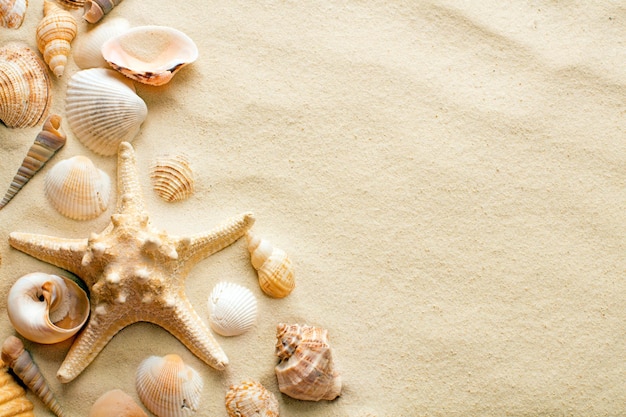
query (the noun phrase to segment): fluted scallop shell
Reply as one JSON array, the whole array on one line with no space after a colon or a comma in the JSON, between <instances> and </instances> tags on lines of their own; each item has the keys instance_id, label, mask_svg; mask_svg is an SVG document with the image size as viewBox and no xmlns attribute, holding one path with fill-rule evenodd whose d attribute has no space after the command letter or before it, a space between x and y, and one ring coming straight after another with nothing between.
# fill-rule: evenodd
<instances>
[{"instance_id":1,"label":"fluted scallop shell","mask_svg":"<svg viewBox=\"0 0 626 417\"><path fill-rule=\"evenodd\" d=\"M159 158L153 166L151 170L151 176L153 188L160 197L166 201L171 202L184 200L193 194L195 185L193 172L190 166L187 158L183 155L177 155L175 156L168 156Z\"/></svg>"},{"instance_id":2,"label":"fluted scallop shell","mask_svg":"<svg viewBox=\"0 0 626 417\"><path fill-rule=\"evenodd\" d=\"M267 390L264 386L257 382L252 380L247 380L238 385L231 385L225 397L225 404L229 417L279 417L279 405L277 400L273 393Z\"/></svg>"},{"instance_id":3,"label":"fluted scallop shell","mask_svg":"<svg viewBox=\"0 0 626 417\"><path fill-rule=\"evenodd\" d=\"M214 288L209 296L208 303L210 313L209 322L212 329L217 333L223 336L234 336L242 334L254 326L257 315L257 300L249 289L237 284L229 282L220 282Z\"/></svg>"},{"instance_id":4,"label":"fluted scallop shell","mask_svg":"<svg viewBox=\"0 0 626 417\"><path fill-rule=\"evenodd\" d=\"M99 21L123 0L86 0L84 3L84 11L83 18L90 23L96 23Z\"/></svg>"},{"instance_id":5,"label":"fluted scallop shell","mask_svg":"<svg viewBox=\"0 0 626 417\"><path fill-rule=\"evenodd\" d=\"M61 116L54 114L47 118L42 128L28 152L12 181L4 197L0 202L0 209L4 208L12 199L24 186L66 142L66 136L61 127Z\"/></svg>"},{"instance_id":6,"label":"fluted scallop shell","mask_svg":"<svg viewBox=\"0 0 626 417\"><path fill-rule=\"evenodd\" d=\"M60 213L67 217L77 220L86 220L95 218L107 209L109 201L111 184L109 176L103 171L97 168L90 159L84 156L75 156L56 163L48 172L45 178L44 187L45 194L53 207Z\"/></svg>"},{"instance_id":7,"label":"fluted scallop shell","mask_svg":"<svg viewBox=\"0 0 626 417\"><path fill-rule=\"evenodd\" d=\"M136 386L138 395L146 408L158 417L182 417L191 415L198 410L203 386L203 381L198 372L184 363L181 357L175 354L170 354L163 357L151 356L141 362L136 373Z\"/></svg>"},{"instance_id":8,"label":"fluted scallop shell","mask_svg":"<svg viewBox=\"0 0 626 417\"><path fill-rule=\"evenodd\" d=\"M23 44L11 41L0 48L0 120L8 127L14 128L31 127L38 125L47 117L51 101L51 84L45 65L33 50Z\"/></svg>"},{"instance_id":9,"label":"fluted scallop shell","mask_svg":"<svg viewBox=\"0 0 626 417\"><path fill-rule=\"evenodd\" d=\"M22 25L28 5L28 0L0 0L0 25L7 28L17 29Z\"/></svg>"},{"instance_id":10,"label":"fluted scallop shell","mask_svg":"<svg viewBox=\"0 0 626 417\"><path fill-rule=\"evenodd\" d=\"M104 58L114 69L131 78L142 83L157 86L167 83L181 68L195 61L198 56L198 49L192 39L179 30L165 26L140 26L131 29L105 42L102 47L102 54Z\"/></svg>"},{"instance_id":11,"label":"fluted scallop shell","mask_svg":"<svg viewBox=\"0 0 626 417\"><path fill-rule=\"evenodd\" d=\"M103 68L110 68L108 64L104 59L102 55L101 48L106 41L127 31L130 27L129 21L121 17L115 17L98 25L81 35L75 42L73 50L73 55L74 61L80 69L84 69L100 67Z\"/></svg>"},{"instance_id":12,"label":"fluted scallop shell","mask_svg":"<svg viewBox=\"0 0 626 417\"><path fill-rule=\"evenodd\" d=\"M14 378L8 371L8 368L2 364L2 369L0 369L0 416L5 417L34 417L34 404L27 398L25 390Z\"/></svg>"},{"instance_id":13,"label":"fluted scallop shell","mask_svg":"<svg viewBox=\"0 0 626 417\"><path fill-rule=\"evenodd\" d=\"M36 32L36 37L39 51L43 54L44 60L55 75L59 78L64 72L71 49L71 43L77 34L78 28L76 20L68 11L62 9L50 0L45 0L44 5L44 16L37 27Z\"/></svg>"},{"instance_id":14,"label":"fluted scallop shell","mask_svg":"<svg viewBox=\"0 0 626 417\"><path fill-rule=\"evenodd\" d=\"M94 403L90 409L88 417L147 417L147 415L139 405L135 402L133 398L121 390L119 389L113 389L100 396Z\"/></svg>"},{"instance_id":15,"label":"fluted scallop shell","mask_svg":"<svg viewBox=\"0 0 626 417\"><path fill-rule=\"evenodd\" d=\"M95 153L107 156L115 155L121 142L131 142L139 132L141 126L147 115L147 108L145 103L136 93L132 81L109 69L94 68L80 71L73 75L68 84L66 99L66 115L69 125L79 141Z\"/></svg>"},{"instance_id":16,"label":"fluted scallop shell","mask_svg":"<svg viewBox=\"0 0 626 417\"><path fill-rule=\"evenodd\" d=\"M260 287L266 294L272 297L279 298L285 297L291 293L295 286L295 281L294 268L291 259L283 250L276 248L268 241L248 232L246 236L248 244L248 249L251 255L251 261L252 265L257 271Z\"/></svg>"},{"instance_id":17,"label":"fluted scallop shell","mask_svg":"<svg viewBox=\"0 0 626 417\"><path fill-rule=\"evenodd\" d=\"M89 313L89 300L86 293L71 279L50 274L35 272L20 277L13 285L9 291L7 299L7 312L10 320L17 332L27 339L38 343L49 344L56 343L68 339L78 332L87 320Z\"/></svg>"},{"instance_id":18,"label":"fluted scallop shell","mask_svg":"<svg viewBox=\"0 0 626 417\"><path fill-rule=\"evenodd\" d=\"M327 330L322 328L304 325L287 325L282 323L277 326L277 333L276 354L281 361L275 368L279 389L283 393L295 399L315 401L322 400L332 400L340 395L342 384L340 375L334 368L332 351L328 343Z\"/></svg>"}]
</instances>

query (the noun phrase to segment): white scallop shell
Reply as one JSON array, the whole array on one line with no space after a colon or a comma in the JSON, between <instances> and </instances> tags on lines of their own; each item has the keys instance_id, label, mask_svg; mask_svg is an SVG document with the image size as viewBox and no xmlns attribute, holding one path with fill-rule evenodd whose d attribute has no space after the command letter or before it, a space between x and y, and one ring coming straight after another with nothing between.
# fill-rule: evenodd
<instances>
[{"instance_id":1,"label":"white scallop shell","mask_svg":"<svg viewBox=\"0 0 626 417\"><path fill-rule=\"evenodd\" d=\"M90 159L84 156L75 156L59 162L52 167L45 177L44 186L45 193L53 207L63 215L76 220L88 220L96 217L106 210L109 202L111 183L109 176L103 171L97 168Z\"/></svg>"},{"instance_id":2,"label":"white scallop shell","mask_svg":"<svg viewBox=\"0 0 626 417\"><path fill-rule=\"evenodd\" d=\"M184 363L181 357L175 354L170 354L163 357L151 356L141 362L136 373L136 386L138 395L146 408L158 417L184 417L198 411L203 385L203 381L198 372Z\"/></svg>"},{"instance_id":3,"label":"white scallop shell","mask_svg":"<svg viewBox=\"0 0 626 417\"><path fill-rule=\"evenodd\" d=\"M120 143L125 141L130 143L139 132L141 126L147 115L147 108L145 102L136 94L134 84L128 79L109 69L93 68L80 71L73 75L69 81L66 97L66 114L69 125L79 140L88 148L98 154L108 156L116 154Z\"/></svg>"},{"instance_id":4,"label":"white scallop shell","mask_svg":"<svg viewBox=\"0 0 626 417\"><path fill-rule=\"evenodd\" d=\"M73 53L73 57L76 64L79 68L84 69L100 67L105 68L109 68L108 64L104 59L102 55L101 48L106 41L127 31L130 27L129 21L121 17L115 17L96 26L90 30L84 33L76 40Z\"/></svg>"},{"instance_id":5,"label":"white scallop shell","mask_svg":"<svg viewBox=\"0 0 626 417\"><path fill-rule=\"evenodd\" d=\"M223 336L234 336L242 334L254 326L257 315L257 300L250 290L240 285L229 282L220 282L214 288L209 296L208 303L210 313L209 322L212 329L217 333Z\"/></svg>"}]
</instances>

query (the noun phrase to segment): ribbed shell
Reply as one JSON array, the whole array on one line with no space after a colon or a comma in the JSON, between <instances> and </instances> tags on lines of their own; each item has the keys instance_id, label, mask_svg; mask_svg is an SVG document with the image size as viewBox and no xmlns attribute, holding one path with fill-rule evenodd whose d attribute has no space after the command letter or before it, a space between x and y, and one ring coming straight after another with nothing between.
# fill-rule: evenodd
<instances>
[{"instance_id":1,"label":"ribbed shell","mask_svg":"<svg viewBox=\"0 0 626 417\"><path fill-rule=\"evenodd\" d=\"M168 156L157 159L151 170L151 177L154 190L162 199L169 202L180 201L186 199L194 193L194 176L188 160L184 155L177 155L175 156Z\"/></svg>"},{"instance_id":2,"label":"ribbed shell","mask_svg":"<svg viewBox=\"0 0 626 417\"><path fill-rule=\"evenodd\" d=\"M28 0L0 0L0 23L3 27L17 29L22 25L28 5Z\"/></svg>"},{"instance_id":3,"label":"ribbed shell","mask_svg":"<svg viewBox=\"0 0 626 417\"><path fill-rule=\"evenodd\" d=\"M57 0L59 4L67 8L71 9L75 9L84 7L85 0Z\"/></svg>"},{"instance_id":4,"label":"ribbed shell","mask_svg":"<svg viewBox=\"0 0 626 417\"><path fill-rule=\"evenodd\" d=\"M53 207L63 215L76 220L88 220L96 217L106 210L109 202L111 183L109 176L103 171L97 168L90 159L84 156L76 156L56 163L47 173L44 184L45 193Z\"/></svg>"},{"instance_id":5,"label":"ribbed shell","mask_svg":"<svg viewBox=\"0 0 626 417\"><path fill-rule=\"evenodd\" d=\"M51 84L45 65L35 52L25 45L11 41L0 48L0 120L8 127L14 128L31 127L38 125L47 117L51 101Z\"/></svg>"},{"instance_id":6,"label":"ribbed shell","mask_svg":"<svg viewBox=\"0 0 626 417\"><path fill-rule=\"evenodd\" d=\"M79 68L84 69L100 67L103 68L110 68L108 64L104 59L101 52L101 48L104 43L111 38L119 35L129 29L130 25L129 21L121 17L115 17L104 22L96 26L84 33L77 39L73 48L73 55L74 61Z\"/></svg>"},{"instance_id":7,"label":"ribbed shell","mask_svg":"<svg viewBox=\"0 0 626 417\"><path fill-rule=\"evenodd\" d=\"M277 400L273 393L267 390L264 386L257 382L252 380L247 380L238 385L231 385L225 397L225 404L229 417L279 417L279 405Z\"/></svg>"},{"instance_id":8,"label":"ribbed shell","mask_svg":"<svg viewBox=\"0 0 626 417\"><path fill-rule=\"evenodd\" d=\"M120 389L115 389L106 392L96 400L90 409L88 417L148 417L144 410L134 401L134 399Z\"/></svg>"},{"instance_id":9,"label":"ribbed shell","mask_svg":"<svg viewBox=\"0 0 626 417\"><path fill-rule=\"evenodd\" d=\"M84 4L84 12L83 18L90 23L96 23L99 21L123 0L86 0Z\"/></svg>"},{"instance_id":10,"label":"ribbed shell","mask_svg":"<svg viewBox=\"0 0 626 417\"><path fill-rule=\"evenodd\" d=\"M62 9L50 0L46 0L44 4L44 16L37 27L36 32L36 37L39 51L43 54L44 60L55 75L59 77L64 73L67 60L70 55L72 41L75 37L78 29L76 19L68 12Z\"/></svg>"},{"instance_id":11,"label":"ribbed shell","mask_svg":"<svg viewBox=\"0 0 626 417\"><path fill-rule=\"evenodd\" d=\"M257 315L257 300L249 289L237 284L229 282L220 282L213 289L209 297L208 304L210 313L209 322L212 329L217 333L223 336L234 336L242 334L254 326Z\"/></svg>"},{"instance_id":12,"label":"ribbed shell","mask_svg":"<svg viewBox=\"0 0 626 417\"><path fill-rule=\"evenodd\" d=\"M145 103L135 92L133 82L110 69L93 68L80 71L73 75L69 81L66 97L66 115L69 125L79 141L95 153L107 156L115 155L121 142L131 142L139 132L141 126L147 115L147 108Z\"/></svg>"},{"instance_id":13,"label":"ribbed shell","mask_svg":"<svg viewBox=\"0 0 626 417\"><path fill-rule=\"evenodd\" d=\"M26 396L26 392L13 377L8 371L8 369L4 364L0 363L2 367L0 370L0 417L34 417L34 405Z\"/></svg>"},{"instance_id":14,"label":"ribbed shell","mask_svg":"<svg viewBox=\"0 0 626 417\"><path fill-rule=\"evenodd\" d=\"M163 357L152 356L142 361L137 370L136 377L136 386L139 397L147 409L158 417L180 417L189 416L198 410L203 386L203 381L197 371L185 364L180 356L172 353Z\"/></svg>"},{"instance_id":15,"label":"ribbed shell","mask_svg":"<svg viewBox=\"0 0 626 417\"><path fill-rule=\"evenodd\" d=\"M277 298L281 298L285 297L291 293L295 287L295 279L294 268L291 259L283 250L276 248L268 241L258 237L249 232L246 234L248 245L248 249L251 255L251 261L252 265L257 271L260 288L268 295Z\"/></svg>"}]
</instances>

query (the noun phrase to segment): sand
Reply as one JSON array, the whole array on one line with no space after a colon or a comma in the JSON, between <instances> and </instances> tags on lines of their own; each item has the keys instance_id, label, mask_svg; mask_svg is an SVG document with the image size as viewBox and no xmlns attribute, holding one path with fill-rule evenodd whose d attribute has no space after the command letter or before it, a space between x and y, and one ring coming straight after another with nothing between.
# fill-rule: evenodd
<instances>
[{"instance_id":1,"label":"sand","mask_svg":"<svg viewBox=\"0 0 626 417\"><path fill-rule=\"evenodd\" d=\"M270 299L259 290L243 239L197 265L187 279L187 294L202 318L208 320L207 295L222 279L248 286L259 300L259 319L252 331L234 338L216 337L232 362L223 373L209 368L161 328L145 323L131 325L114 337L81 376L65 385L54 378L71 342L48 346L26 342L69 416L87 415L90 406L104 392L118 387L137 399L133 376L138 363L149 355L179 354L205 378L200 416L226 416L222 398L230 384L254 377L278 396L282 416L429 416L626 415L624 273L626 269L625 70L626 9L618 2L560 3L556 2L434 1L187 1L125 0L106 17L123 16L134 25L169 25L185 32L197 43L201 56L164 87L136 86L148 109L148 117L134 141L146 204L153 225L178 235L209 229L237 213L253 211L257 219L253 230L290 254L296 266L297 288L285 300ZM105 228L115 204L93 221L72 221L55 212L43 195L43 179L54 161L85 154L115 180L116 157L99 157L79 143L64 119L68 145L0 213L0 309L5 311L5 295L16 278L33 271L64 272L9 247L7 237L12 230L80 238ZM279 393L273 371L275 328L280 321L327 327L344 383L343 395L335 401L315 403L293 400ZM197 193L183 203L165 203L151 190L149 167L161 154L188 154L196 174ZM39 128L14 130L0 126L2 157L0 184L8 185ZM42 0L31 0L24 25L18 30L0 29L1 42L21 39L35 48L34 30L41 16ZM66 81L78 69L71 59L63 77L54 81L53 111L63 115ZM15 333L5 314L0 314L0 338ZM37 416L51 415L37 401ZM81 20L78 37L91 27Z\"/></svg>"}]
</instances>

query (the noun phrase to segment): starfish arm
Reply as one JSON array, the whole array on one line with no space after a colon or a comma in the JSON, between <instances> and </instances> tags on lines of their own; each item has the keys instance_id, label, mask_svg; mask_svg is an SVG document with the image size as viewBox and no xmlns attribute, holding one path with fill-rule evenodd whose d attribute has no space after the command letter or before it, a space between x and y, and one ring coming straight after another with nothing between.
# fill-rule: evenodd
<instances>
[{"instance_id":1,"label":"starfish arm","mask_svg":"<svg viewBox=\"0 0 626 417\"><path fill-rule=\"evenodd\" d=\"M144 205L143 196L138 178L139 178L137 171L135 153L133 147L127 142L123 142L119 145L117 170L118 186L118 192L117 213L124 214L138 213L144 216Z\"/></svg>"},{"instance_id":2,"label":"starfish arm","mask_svg":"<svg viewBox=\"0 0 626 417\"><path fill-rule=\"evenodd\" d=\"M45 262L67 270L79 276L82 276L82 260L87 250L88 243L88 239L73 239L34 234L15 232L9 234L9 242L11 246L27 254Z\"/></svg>"}]
</instances>

